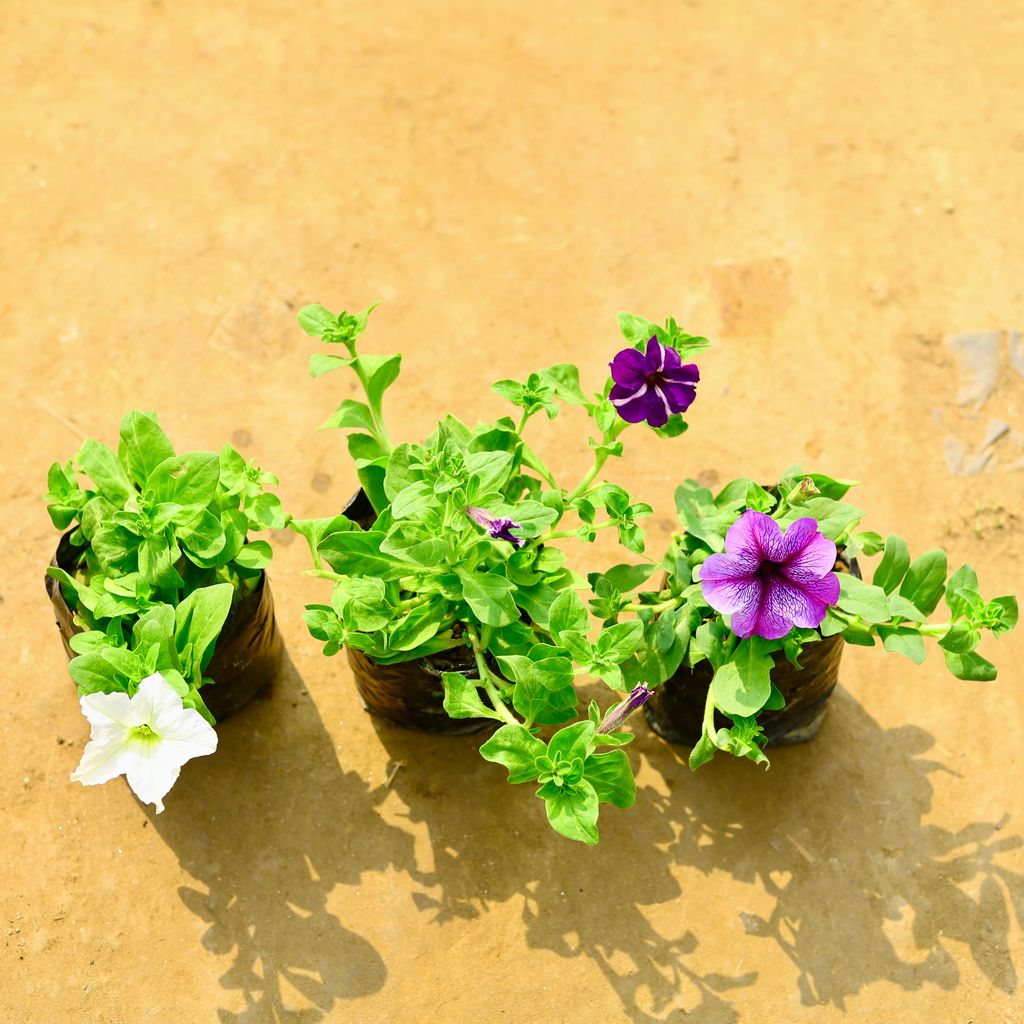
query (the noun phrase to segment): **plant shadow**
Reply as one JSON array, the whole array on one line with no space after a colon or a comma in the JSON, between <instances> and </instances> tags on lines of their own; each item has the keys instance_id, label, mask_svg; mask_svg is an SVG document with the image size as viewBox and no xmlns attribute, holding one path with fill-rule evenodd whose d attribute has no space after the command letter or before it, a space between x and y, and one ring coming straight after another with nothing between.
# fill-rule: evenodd
<instances>
[{"instance_id":1,"label":"plant shadow","mask_svg":"<svg viewBox=\"0 0 1024 1024\"><path fill-rule=\"evenodd\" d=\"M313 1024L324 1019L338 1003L369 995L382 988L388 975L383 958L368 940L343 924L328 907L332 890L339 885L359 885L362 873L412 860L411 836L383 825L370 800L368 786L357 773L340 768L334 745L287 653L271 694L258 699L218 727L219 748L215 756L190 763L188 785L175 790L173 808L157 816L148 808L151 823L198 884L178 888L184 905L209 925L202 938L203 947L217 955L233 954L233 964L220 980L223 987L242 995L243 1010L218 1009L221 1024L256 1024L271 1020L283 1024Z\"/></svg>"},{"instance_id":2,"label":"plant shadow","mask_svg":"<svg viewBox=\"0 0 1024 1024\"><path fill-rule=\"evenodd\" d=\"M648 792L677 835L668 852L678 866L708 875L719 870L759 888L768 913L758 915L734 908L752 941L773 940L797 968L800 1000L806 1006L831 1004L845 1011L846 1000L874 981L886 980L909 992L930 984L951 991L961 980L955 956L946 945L950 940L967 945L979 969L996 989L1012 995L1018 983L1010 946L1011 914L1024 927L1024 875L1006 865L1004 856L1024 846L1021 836L1007 833L1008 820L974 822L954 832L924 820L931 812L937 774L955 774L927 753L935 747L935 738L914 724L883 730L850 694L838 688L819 738L812 744L772 751L770 773L752 772L750 764L720 757L691 778L683 749L660 746L647 737L642 744L651 765L661 772L670 795Z\"/></svg>"},{"instance_id":3,"label":"plant shadow","mask_svg":"<svg viewBox=\"0 0 1024 1024\"><path fill-rule=\"evenodd\" d=\"M391 757L390 781L374 790L385 818L427 834L431 863L413 873L413 900L433 923L482 917L494 906L519 899L527 946L568 958L586 958L595 965L616 994L629 1017L638 1024L673 1019L680 1011L697 1024L733 1024L740 1019L724 994L756 982L757 972L700 975L688 962L699 946L697 936L686 926L658 929L642 908L675 902L682 892L671 871L674 856L665 849L676 839L668 817L654 813L638 830L630 812L602 809L600 846L589 847L561 838L547 826L541 801L531 798L528 786L509 788L499 767L483 761L476 750L483 737L467 740L417 734L375 719L378 737Z\"/></svg>"},{"instance_id":4,"label":"plant shadow","mask_svg":"<svg viewBox=\"0 0 1024 1024\"><path fill-rule=\"evenodd\" d=\"M564 840L547 830L542 807L523 789L509 793L499 769L480 760L475 743L418 735L375 721L378 737L391 756L393 778L373 792L384 817L427 834L433 863L413 873L415 903L433 922L482 916L494 905L521 898L526 943L565 958L586 958L596 965L634 1024L684 1019L711 1024L732 1024L740 1018L727 993L756 983L759 971L699 973L694 967L725 934L728 962L750 964L757 950L738 946L772 939L796 966L801 1003L846 1008L846 1000L874 981L890 980L910 992L931 984L950 991L961 977L948 941L967 944L980 970L1001 992L1015 992L1018 977L1010 950L1011 915L1024 927L1024 876L1003 862L1024 840L1006 832L1007 820L973 823L954 832L923 820L931 811L935 774L950 771L928 755L936 741L916 725L883 730L846 691L838 689L820 737L814 743L773 751L771 772L721 756L694 776L686 765L687 750L666 745L642 725L631 755L645 761L641 779L660 774L662 781L643 784L632 811L602 810L600 846L588 848ZM704 950L685 922L708 919L708 898L721 898L722 884L704 885L716 871L732 876L735 905L714 906L716 939L705 936Z\"/></svg>"}]
</instances>

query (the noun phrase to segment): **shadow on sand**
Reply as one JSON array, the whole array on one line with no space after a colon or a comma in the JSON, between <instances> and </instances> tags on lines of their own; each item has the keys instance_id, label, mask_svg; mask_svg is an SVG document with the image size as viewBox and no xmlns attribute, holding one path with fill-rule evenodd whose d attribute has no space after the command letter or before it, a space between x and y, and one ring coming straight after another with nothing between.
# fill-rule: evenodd
<instances>
[{"instance_id":1,"label":"shadow on sand","mask_svg":"<svg viewBox=\"0 0 1024 1024\"><path fill-rule=\"evenodd\" d=\"M694 777L685 764L686 750L670 747L643 728L632 750L661 781L645 783L631 812L602 812L602 844L594 849L567 843L546 830L541 807L524 789L510 792L470 744L420 736L379 723L378 736L399 768L390 787L400 798L404 817L430 835L434 868L414 875L414 901L434 921L483 915L491 905L519 899L528 946L594 962L636 1024L680 1020L724 1024L739 1020L727 993L757 983L757 971L697 973L695 960L751 965L761 941L775 941L797 968L799 995L805 1005L831 1004L845 1010L846 1000L874 981L887 980L910 992L929 984L952 990L960 980L952 943L967 944L978 967L996 988L1012 994L1018 982L1010 950L1011 913L1024 926L1024 877L1000 862L1024 840L1006 831L1007 820L973 823L954 833L923 821L931 809L935 775L948 770L927 755L935 740L915 725L883 730L846 691L838 690L823 732L813 744L773 751L771 772L721 756ZM723 883L702 883L720 871L746 886L730 887L735 905L719 903ZM700 922L715 918L716 950L698 950Z\"/></svg>"},{"instance_id":2,"label":"shadow on sand","mask_svg":"<svg viewBox=\"0 0 1024 1024\"><path fill-rule=\"evenodd\" d=\"M209 925L201 941L210 952L235 958L220 984L243 996L244 1010L218 1010L222 1024L312 1024L325 1018L337 1004L377 992L388 976L381 954L328 910L328 900L336 885L359 885L361 874L411 860L412 838L383 824L369 797L367 784L356 774L340 768L335 747L287 654L273 691L219 726L219 752L190 765L188 785L175 792L174 812L150 816L151 823L199 885L178 888L184 904ZM304 1009L288 1009L296 1003L295 990L311 1005Z\"/></svg>"},{"instance_id":3,"label":"shadow on sand","mask_svg":"<svg viewBox=\"0 0 1024 1024\"><path fill-rule=\"evenodd\" d=\"M757 984L758 944L775 942L796 967L801 1002L846 1008L846 999L883 978L910 992L929 984L952 990L960 980L952 943L967 944L979 968L997 989L1013 993L1018 982L1010 950L1011 915L1024 925L1024 877L1001 862L1023 842L1000 822L975 822L954 833L926 822L937 778L948 769L927 756L935 740L914 725L884 730L847 693L838 690L822 733L812 745L775 751L770 773L721 756L694 777L685 765L686 751L670 747L639 725L632 756L643 763L637 806L627 813L610 809L601 815L602 844L593 848L570 843L547 829L541 804L477 755L481 737L449 738L416 734L374 720L377 737L391 759L388 781L373 787L339 765L336 749L288 658L273 695L221 726L219 755L190 766L190 784L175 795L175 812L150 819L198 885L181 887L181 899L209 926L202 941L211 952L235 957L221 984L244 997L244 1010L219 1010L223 1024L315 1024L342 1003L378 992L388 979L382 954L328 909L334 887L358 885L364 873L394 870L407 875L412 899L428 926L416 934L420 947L444 941L430 924L484 917L494 905L518 904L526 946L593 965L635 1024L685 1020L705 1024L735 1024L739 1019L729 992ZM310 1006L295 1011L291 989L302 993ZM706 968L728 963L733 973ZM715 927L699 935L710 915Z\"/></svg>"}]
</instances>

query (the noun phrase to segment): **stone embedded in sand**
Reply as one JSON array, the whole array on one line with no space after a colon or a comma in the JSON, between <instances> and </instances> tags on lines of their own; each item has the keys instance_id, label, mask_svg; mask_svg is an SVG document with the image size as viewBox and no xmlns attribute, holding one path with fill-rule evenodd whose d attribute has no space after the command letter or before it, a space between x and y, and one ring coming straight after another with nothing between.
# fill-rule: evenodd
<instances>
[{"instance_id":1,"label":"stone embedded in sand","mask_svg":"<svg viewBox=\"0 0 1024 1024\"><path fill-rule=\"evenodd\" d=\"M1008 346L1010 363L1012 368L1024 379L1024 332L1020 331L1010 331L1008 334Z\"/></svg>"},{"instance_id":2,"label":"stone embedded in sand","mask_svg":"<svg viewBox=\"0 0 1024 1024\"><path fill-rule=\"evenodd\" d=\"M994 391L998 380L1000 331L982 331L949 335L946 339L946 346L959 356L961 364L961 386L957 395L957 402L961 405L973 404L979 407L983 405Z\"/></svg>"},{"instance_id":3,"label":"stone embedded in sand","mask_svg":"<svg viewBox=\"0 0 1024 1024\"><path fill-rule=\"evenodd\" d=\"M984 438L981 447L988 447L993 445L1009 432L1010 428L1009 424L1004 421L996 419L991 419L988 424Z\"/></svg>"},{"instance_id":4,"label":"stone embedded in sand","mask_svg":"<svg viewBox=\"0 0 1024 1024\"><path fill-rule=\"evenodd\" d=\"M986 468L993 457L993 452L990 450L984 450L973 453L965 462L963 468L963 475L971 476L980 474Z\"/></svg>"},{"instance_id":5,"label":"stone embedded in sand","mask_svg":"<svg viewBox=\"0 0 1024 1024\"><path fill-rule=\"evenodd\" d=\"M950 473L958 475L963 471L963 465L966 455L966 448L963 442L958 438L952 435L948 435L945 440L944 447L945 460Z\"/></svg>"}]
</instances>

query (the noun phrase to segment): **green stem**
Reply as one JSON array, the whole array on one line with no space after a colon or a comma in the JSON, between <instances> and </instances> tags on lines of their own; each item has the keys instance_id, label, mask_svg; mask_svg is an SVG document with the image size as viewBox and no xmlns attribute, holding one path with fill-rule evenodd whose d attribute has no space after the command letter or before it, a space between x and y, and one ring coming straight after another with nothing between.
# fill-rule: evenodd
<instances>
[{"instance_id":1,"label":"green stem","mask_svg":"<svg viewBox=\"0 0 1024 1024\"><path fill-rule=\"evenodd\" d=\"M481 683L495 710L507 724L520 725L519 721L511 714L496 688L487 665L482 644L475 627L471 624L467 624L467 633L470 638Z\"/></svg>"},{"instance_id":2,"label":"green stem","mask_svg":"<svg viewBox=\"0 0 1024 1024\"><path fill-rule=\"evenodd\" d=\"M623 606L622 610L626 611L637 612L641 610L652 610L656 612L661 612L673 608L680 607L683 602L682 596L678 595L665 601L654 604L645 604L637 602L627 604Z\"/></svg>"},{"instance_id":3,"label":"green stem","mask_svg":"<svg viewBox=\"0 0 1024 1024\"><path fill-rule=\"evenodd\" d=\"M521 436L526 424L531 416L531 412L528 409L524 408L522 415L516 428L516 433Z\"/></svg>"},{"instance_id":4,"label":"green stem","mask_svg":"<svg viewBox=\"0 0 1024 1024\"><path fill-rule=\"evenodd\" d=\"M567 504L584 495L599 473L610 454L606 450L596 451L594 462L577 487L567 498ZM606 444L615 440L622 432L628 424L624 419L617 418L603 435L602 443Z\"/></svg>"},{"instance_id":5,"label":"green stem","mask_svg":"<svg viewBox=\"0 0 1024 1024\"><path fill-rule=\"evenodd\" d=\"M554 532L535 538L531 541L531 545L539 545L555 539L574 537L578 534L576 530L568 530ZM603 523L591 526L595 531L612 527L618 525L613 521L608 521Z\"/></svg>"},{"instance_id":6,"label":"green stem","mask_svg":"<svg viewBox=\"0 0 1024 1024\"><path fill-rule=\"evenodd\" d=\"M374 427L374 436L380 446L386 454L391 454L393 448L384 425L382 412L379 400L374 400L369 393L369 380L362 366L355 347L355 340L345 342L346 347L353 360L351 365L361 384L367 401Z\"/></svg>"},{"instance_id":7,"label":"green stem","mask_svg":"<svg viewBox=\"0 0 1024 1024\"><path fill-rule=\"evenodd\" d=\"M714 723L714 718L715 704L711 687L709 684L705 705L703 720L703 731L715 745L717 747L716 737L717 733Z\"/></svg>"}]
</instances>

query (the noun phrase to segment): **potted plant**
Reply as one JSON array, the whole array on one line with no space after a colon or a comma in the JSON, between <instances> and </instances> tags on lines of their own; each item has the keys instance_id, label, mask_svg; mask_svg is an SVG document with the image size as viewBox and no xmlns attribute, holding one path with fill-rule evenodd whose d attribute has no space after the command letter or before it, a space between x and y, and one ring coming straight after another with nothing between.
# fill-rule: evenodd
<instances>
[{"instance_id":1,"label":"potted plant","mask_svg":"<svg viewBox=\"0 0 1024 1024\"><path fill-rule=\"evenodd\" d=\"M237 710L270 682L278 670L282 652L265 570L273 554L267 541L249 541L249 530L285 527L287 520L278 498L264 489L278 480L247 461L229 444L220 451L177 454L153 415L133 410L122 420L118 450L87 438L73 461L50 466L46 499L52 523L64 533L45 579L84 712L92 725L92 737L75 778L89 785L125 773L139 798L161 806L183 760L216 747L212 724Z\"/></svg>"},{"instance_id":2,"label":"potted plant","mask_svg":"<svg viewBox=\"0 0 1024 1024\"><path fill-rule=\"evenodd\" d=\"M553 828L570 838L596 843L599 803L628 807L636 796L632 772L621 746L631 737L618 727L649 693L642 686L604 717L595 704L580 718L575 677L585 672L621 689L621 664L633 654L644 632L640 621L610 626L592 641L587 609L577 590L585 584L568 566L558 542L569 536L592 542L600 530L615 529L625 550L639 554L645 541L638 520L652 511L619 486L598 480L606 460L622 453L621 434L629 422L645 422L661 436L677 436L687 428L682 414L694 399L698 368L682 360L708 343L681 331L671 319L663 327L624 313L619 323L629 345L612 360L612 377L596 395L583 392L577 367L562 363L531 374L524 381L500 380L492 389L516 408L518 415L471 427L449 414L423 443L392 443L385 426L381 399L399 375L401 356L371 356L356 350L371 310L337 315L321 306L309 306L298 314L301 327L329 347L311 358L313 376L347 368L358 380L364 399L345 398L322 427L349 429L348 446L362 488L340 516L291 523L308 541L315 575L333 581L331 602L307 606L305 622L330 656L345 648L367 711L402 726L441 733L499 727L481 748L482 757L507 766L510 783L535 782ZM564 487L524 437L529 422L541 412L554 419L563 403L582 407L595 425L592 464L576 486Z\"/></svg>"},{"instance_id":3,"label":"potted plant","mask_svg":"<svg viewBox=\"0 0 1024 1024\"><path fill-rule=\"evenodd\" d=\"M903 539L857 529L864 512L843 500L854 483L793 468L772 488L745 478L730 482L716 494L689 479L676 490L676 503L683 530L671 538L656 590L614 574L592 574L593 610L609 626L635 620L643 624L643 637L636 654L623 666L624 686L641 679L657 685L644 711L653 729L667 739L691 746L690 767L696 769L721 750L768 765L763 746L811 740L820 726L837 677L843 644L883 647L920 663L926 656L926 640L936 640L953 675L966 680L994 680L996 667L975 651L984 630L997 636L1014 628L1018 612L1014 596L983 600L973 568L964 564L947 579L947 555L937 548L912 559ZM882 554L870 583L861 578L858 557ZM944 596L946 608L941 621L930 621ZM633 567L647 579L655 567Z\"/></svg>"}]
</instances>

